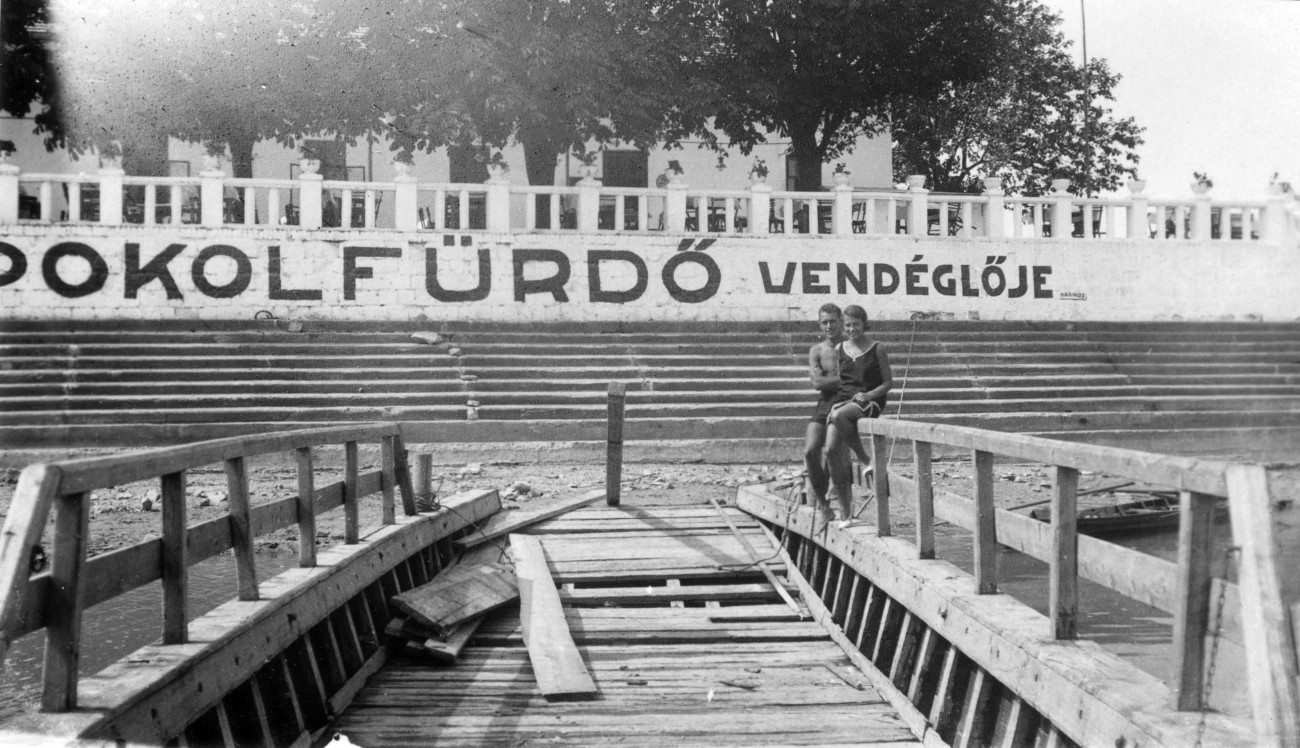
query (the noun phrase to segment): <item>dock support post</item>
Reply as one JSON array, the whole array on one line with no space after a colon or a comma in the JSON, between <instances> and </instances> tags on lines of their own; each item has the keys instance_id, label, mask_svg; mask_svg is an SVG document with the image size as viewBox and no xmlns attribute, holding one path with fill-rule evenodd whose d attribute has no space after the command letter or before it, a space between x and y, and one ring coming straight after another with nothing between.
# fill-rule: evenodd
<instances>
[{"instance_id":1,"label":"dock support post","mask_svg":"<svg viewBox=\"0 0 1300 748\"><path fill-rule=\"evenodd\" d=\"M358 490L359 470L359 464L358 445L356 441L346 441L344 447L345 463L343 500L345 521L344 540L345 544L356 544L359 540Z\"/></svg>"},{"instance_id":2,"label":"dock support post","mask_svg":"<svg viewBox=\"0 0 1300 748\"><path fill-rule=\"evenodd\" d=\"M232 545L236 566L238 599L242 601L254 601L260 599L256 573L254 547L254 538L251 528L248 480L245 458L241 456L226 460L224 464L227 478L228 500Z\"/></svg>"},{"instance_id":3,"label":"dock support post","mask_svg":"<svg viewBox=\"0 0 1300 748\"><path fill-rule=\"evenodd\" d=\"M1173 678L1175 708L1181 711L1198 711L1203 709L1205 654L1204 645L1209 623L1212 573L1214 497L1185 491L1181 493L1177 567L1178 581L1177 600L1174 618L1174 646L1175 658Z\"/></svg>"},{"instance_id":4,"label":"dock support post","mask_svg":"<svg viewBox=\"0 0 1300 748\"><path fill-rule=\"evenodd\" d=\"M162 476L160 496L162 519L162 549L161 568L163 599L163 644L183 644L187 642L187 568L186 476L183 471Z\"/></svg>"},{"instance_id":5,"label":"dock support post","mask_svg":"<svg viewBox=\"0 0 1300 748\"><path fill-rule=\"evenodd\" d=\"M914 441L914 462L916 478L916 545L919 559L935 559L934 530L934 509L932 463L932 445L928 442Z\"/></svg>"},{"instance_id":6,"label":"dock support post","mask_svg":"<svg viewBox=\"0 0 1300 748\"><path fill-rule=\"evenodd\" d=\"M418 453L416 457L416 463L414 480L417 499L422 498L428 501L432 492L432 455L428 453Z\"/></svg>"},{"instance_id":7,"label":"dock support post","mask_svg":"<svg viewBox=\"0 0 1300 748\"><path fill-rule=\"evenodd\" d=\"M606 487L606 500L608 506L618 506L621 498L621 469L623 454L623 430L626 386L621 382L610 382L608 388L608 419L607 442Z\"/></svg>"},{"instance_id":8,"label":"dock support post","mask_svg":"<svg viewBox=\"0 0 1300 748\"><path fill-rule=\"evenodd\" d=\"M887 537L892 535L890 523L890 500L888 467L889 455L887 437L876 434L871 436L873 452L874 487L876 498L876 516L878 537Z\"/></svg>"},{"instance_id":9,"label":"dock support post","mask_svg":"<svg viewBox=\"0 0 1300 748\"><path fill-rule=\"evenodd\" d=\"M77 708L77 690L84 589L83 583L88 535L90 493L77 493L57 499L51 567L51 591L48 610L47 638L44 656L44 677L41 709L53 712L68 711Z\"/></svg>"},{"instance_id":10,"label":"dock support post","mask_svg":"<svg viewBox=\"0 0 1300 748\"><path fill-rule=\"evenodd\" d=\"M307 568L316 566L316 528L314 506L313 452L310 447L303 447L295 450L298 483L297 512L299 555L299 566Z\"/></svg>"},{"instance_id":11,"label":"dock support post","mask_svg":"<svg viewBox=\"0 0 1300 748\"><path fill-rule=\"evenodd\" d=\"M992 453L976 449L974 453L975 483L974 573L978 594L995 594L997 590L996 558L997 548L995 522L995 510L993 490L993 457Z\"/></svg>"},{"instance_id":12,"label":"dock support post","mask_svg":"<svg viewBox=\"0 0 1300 748\"><path fill-rule=\"evenodd\" d=\"M1053 638L1059 640L1071 640L1077 637L1078 587L1077 490L1079 473L1075 469L1059 466L1056 469L1051 508L1052 514L1052 558L1050 568L1049 593L1049 608L1051 612L1051 628Z\"/></svg>"}]
</instances>

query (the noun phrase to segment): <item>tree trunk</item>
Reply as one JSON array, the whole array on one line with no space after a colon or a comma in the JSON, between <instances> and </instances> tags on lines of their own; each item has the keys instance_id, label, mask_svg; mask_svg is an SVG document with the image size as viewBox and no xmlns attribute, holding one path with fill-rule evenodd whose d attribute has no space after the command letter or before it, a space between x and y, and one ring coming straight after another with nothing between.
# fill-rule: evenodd
<instances>
[{"instance_id":1,"label":"tree trunk","mask_svg":"<svg viewBox=\"0 0 1300 748\"><path fill-rule=\"evenodd\" d=\"M257 139L256 135L249 133L232 133L227 142L230 150L233 174L233 178L253 178L253 147Z\"/></svg>"},{"instance_id":2,"label":"tree trunk","mask_svg":"<svg viewBox=\"0 0 1300 748\"><path fill-rule=\"evenodd\" d=\"M798 172L795 179L794 190L799 191L818 191L822 189L822 151L817 141L817 121L801 123L791 123L790 131L791 143L791 153L797 164Z\"/></svg>"}]
</instances>

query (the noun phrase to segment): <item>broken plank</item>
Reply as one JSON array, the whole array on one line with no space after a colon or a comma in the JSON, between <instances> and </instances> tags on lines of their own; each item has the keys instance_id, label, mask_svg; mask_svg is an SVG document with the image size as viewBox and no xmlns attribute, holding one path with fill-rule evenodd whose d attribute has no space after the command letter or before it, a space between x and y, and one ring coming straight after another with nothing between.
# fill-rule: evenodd
<instances>
[{"instance_id":1,"label":"broken plank","mask_svg":"<svg viewBox=\"0 0 1300 748\"><path fill-rule=\"evenodd\" d=\"M465 551L520 530L530 525L561 515L605 498L605 492L601 490L593 490L579 496L532 506L528 508L499 513L486 522L480 530L454 542L454 547L459 551Z\"/></svg>"},{"instance_id":2,"label":"broken plank","mask_svg":"<svg viewBox=\"0 0 1300 748\"><path fill-rule=\"evenodd\" d=\"M596 687L571 636L556 586L547 569L546 560L541 544L536 538L511 533L510 542L516 562L520 600L520 621L523 637L540 691L549 701L591 699L597 695Z\"/></svg>"},{"instance_id":3,"label":"broken plank","mask_svg":"<svg viewBox=\"0 0 1300 748\"><path fill-rule=\"evenodd\" d=\"M437 637L445 638L457 624L510 603L520 597L513 569L505 563L462 563L439 574L431 582L393 597L392 604L417 623L430 628Z\"/></svg>"},{"instance_id":4,"label":"broken plank","mask_svg":"<svg viewBox=\"0 0 1300 748\"><path fill-rule=\"evenodd\" d=\"M430 628L403 616L395 616L385 625L384 632L387 636L414 641L421 643L433 635Z\"/></svg>"},{"instance_id":5,"label":"broken plank","mask_svg":"<svg viewBox=\"0 0 1300 748\"><path fill-rule=\"evenodd\" d=\"M461 652L476 632L484 617L478 616L462 623L449 633L444 641L432 638L427 639L423 644L424 651L435 663L447 665L455 664Z\"/></svg>"}]
</instances>

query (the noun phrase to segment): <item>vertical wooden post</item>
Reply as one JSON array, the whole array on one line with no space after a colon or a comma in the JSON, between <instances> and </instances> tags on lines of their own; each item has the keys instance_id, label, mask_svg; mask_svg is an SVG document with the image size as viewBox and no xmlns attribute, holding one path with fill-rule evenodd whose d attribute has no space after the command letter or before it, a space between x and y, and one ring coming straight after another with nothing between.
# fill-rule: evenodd
<instances>
[{"instance_id":1,"label":"vertical wooden post","mask_svg":"<svg viewBox=\"0 0 1300 748\"><path fill-rule=\"evenodd\" d=\"M388 525L395 523L394 491L396 476L396 463L394 437L381 437L381 524Z\"/></svg>"},{"instance_id":2,"label":"vertical wooden post","mask_svg":"<svg viewBox=\"0 0 1300 748\"><path fill-rule=\"evenodd\" d=\"M359 469L358 446L356 441L347 441L344 446L345 465L344 482L344 515L345 521L344 540L345 544L356 544L359 539L358 497L358 475Z\"/></svg>"},{"instance_id":3,"label":"vertical wooden post","mask_svg":"<svg viewBox=\"0 0 1300 748\"><path fill-rule=\"evenodd\" d=\"M0 534L0 664L14 637L12 632L17 626L23 610L23 602L29 587L31 550L40 538L46 524L50 508L58 494L60 475L58 468L44 464L35 464L22 471Z\"/></svg>"},{"instance_id":4,"label":"vertical wooden post","mask_svg":"<svg viewBox=\"0 0 1300 748\"><path fill-rule=\"evenodd\" d=\"M888 466L888 446L886 437L878 434L871 435L873 452L872 457L874 465L874 486L876 498L876 523L879 537L886 537L892 535L890 523L890 500Z\"/></svg>"},{"instance_id":5,"label":"vertical wooden post","mask_svg":"<svg viewBox=\"0 0 1300 748\"><path fill-rule=\"evenodd\" d=\"M244 457L235 457L225 461L228 492L228 506L232 545L236 566L238 593L238 599L242 601L254 601L259 599L250 516L247 471Z\"/></svg>"},{"instance_id":6,"label":"vertical wooden post","mask_svg":"<svg viewBox=\"0 0 1300 748\"><path fill-rule=\"evenodd\" d=\"M187 558L186 483L184 471L161 476L162 554L161 566L163 595L163 644L182 644L187 642Z\"/></svg>"},{"instance_id":7,"label":"vertical wooden post","mask_svg":"<svg viewBox=\"0 0 1300 748\"><path fill-rule=\"evenodd\" d=\"M392 437L394 456L394 472L401 494L403 509L405 516L415 516L418 512L409 464L409 456L400 433Z\"/></svg>"},{"instance_id":8,"label":"vertical wooden post","mask_svg":"<svg viewBox=\"0 0 1300 748\"><path fill-rule=\"evenodd\" d=\"M42 707L45 711L62 712L76 708L82 614L84 597L83 574L88 536L90 493L80 493L59 498L56 502L53 552L50 563L50 590L48 603L47 636L44 659Z\"/></svg>"},{"instance_id":9,"label":"vertical wooden post","mask_svg":"<svg viewBox=\"0 0 1300 748\"><path fill-rule=\"evenodd\" d=\"M1078 591L1078 563L1077 504L1078 470L1057 465L1051 505L1052 521L1052 556L1050 565L1049 594L1050 626L1053 638L1059 640L1071 640L1077 637Z\"/></svg>"},{"instance_id":10,"label":"vertical wooden post","mask_svg":"<svg viewBox=\"0 0 1300 748\"><path fill-rule=\"evenodd\" d=\"M428 500L432 492L432 455L427 453L416 454L416 463L414 481L417 496Z\"/></svg>"},{"instance_id":11,"label":"vertical wooden post","mask_svg":"<svg viewBox=\"0 0 1300 748\"><path fill-rule=\"evenodd\" d=\"M935 559L934 530L933 482L931 459L932 455L932 445L928 442L914 441L914 459L916 479L916 545L919 559Z\"/></svg>"},{"instance_id":12,"label":"vertical wooden post","mask_svg":"<svg viewBox=\"0 0 1300 748\"><path fill-rule=\"evenodd\" d=\"M1180 497L1180 518L1177 562L1178 576L1177 600L1174 615L1174 650L1175 656L1173 682L1176 709L1183 711L1200 711L1205 707L1203 701L1205 666L1205 638L1209 623L1212 582L1214 496L1184 491Z\"/></svg>"},{"instance_id":13,"label":"vertical wooden post","mask_svg":"<svg viewBox=\"0 0 1300 748\"><path fill-rule=\"evenodd\" d=\"M978 594L993 594L997 592L995 511L993 489L993 454L980 450L974 450L975 488L974 569L974 575Z\"/></svg>"},{"instance_id":14,"label":"vertical wooden post","mask_svg":"<svg viewBox=\"0 0 1300 748\"><path fill-rule=\"evenodd\" d=\"M1295 748L1300 745L1300 684L1297 678L1297 651L1287 609L1282 597L1276 533L1274 529L1267 473L1263 467L1252 465L1231 465L1225 471L1234 542L1240 549L1239 579L1242 623L1255 724L1255 737L1259 744Z\"/></svg>"},{"instance_id":15,"label":"vertical wooden post","mask_svg":"<svg viewBox=\"0 0 1300 748\"><path fill-rule=\"evenodd\" d=\"M606 497L608 506L618 506L621 498L621 471L623 455L623 431L626 390L623 382L610 382L608 388L608 415L606 481Z\"/></svg>"},{"instance_id":16,"label":"vertical wooden post","mask_svg":"<svg viewBox=\"0 0 1300 748\"><path fill-rule=\"evenodd\" d=\"M314 507L314 485L312 452L310 447L302 447L295 450L298 478L297 515L299 538L299 567L314 567L316 563L316 529Z\"/></svg>"}]
</instances>

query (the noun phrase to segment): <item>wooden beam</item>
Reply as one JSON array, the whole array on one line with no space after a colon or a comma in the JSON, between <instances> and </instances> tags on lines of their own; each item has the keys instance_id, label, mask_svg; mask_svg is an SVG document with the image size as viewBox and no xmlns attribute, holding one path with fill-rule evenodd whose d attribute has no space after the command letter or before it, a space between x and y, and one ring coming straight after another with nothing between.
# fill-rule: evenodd
<instances>
[{"instance_id":1,"label":"wooden beam","mask_svg":"<svg viewBox=\"0 0 1300 748\"><path fill-rule=\"evenodd\" d=\"M933 559L935 555L934 528L934 505L932 463L932 446L929 442L913 441L916 494L915 508L916 520L916 546L919 559Z\"/></svg>"},{"instance_id":2,"label":"wooden beam","mask_svg":"<svg viewBox=\"0 0 1300 748\"><path fill-rule=\"evenodd\" d=\"M163 644L185 644L188 640L187 594L188 590L188 536L186 524L186 484L184 471L161 476L162 547L161 570L163 593Z\"/></svg>"},{"instance_id":3,"label":"wooden beam","mask_svg":"<svg viewBox=\"0 0 1300 748\"><path fill-rule=\"evenodd\" d=\"M415 516L418 512L409 461L409 455L405 447L404 441L399 429L399 433L392 438L395 464L394 469L394 475L400 491L404 515L409 516Z\"/></svg>"},{"instance_id":4,"label":"wooden beam","mask_svg":"<svg viewBox=\"0 0 1300 748\"><path fill-rule=\"evenodd\" d=\"M606 498L608 506L618 506L621 498L621 476L623 453L623 438L624 414L626 394L625 385L621 382L610 382L608 386L607 421Z\"/></svg>"},{"instance_id":5,"label":"wooden beam","mask_svg":"<svg viewBox=\"0 0 1300 748\"><path fill-rule=\"evenodd\" d=\"M54 583L49 609L51 621L48 625L43 674L42 709L53 712L69 711L78 707L77 688L79 672L82 613L84 605L85 581L82 574L87 550L90 506L90 494L85 493L62 497L58 500L55 520L53 553L51 560L51 578Z\"/></svg>"},{"instance_id":6,"label":"wooden beam","mask_svg":"<svg viewBox=\"0 0 1300 748\"><path fill-rule=\"evenodd\" d=\"M358 446L356 441L349 441L344 444L345 466L343 485L343 500L345 525L344 532L344 544L354 544L358 542L359 536L358 476L359 466Z\"/></svg>"},{"instance_id":7,"label":"wooden beam","mask_svg":"<svg viewBox=\"0 0 1300 748\"><path fill-rule=\"evenodd\" d=\"M604 490L593 490L579 496L545 502L531 502L528 508L499 513L490 519L477 531L463 538L453 541L453 547L460 552L466 552L530 526L586 506L605 498L606 494Z\"/></svg>"},{"instance_id":8,"label":"wooden beam","mask_svg":"<svg viewBox=\"0 0 1300 748\"><path fill-rule=\"evenodd\" d=\"M297 465L297 513L299 560L299 567L309 568L316 565L316 529L314 505L314 484L312 452L310 447L302 447L295 450L295 457Z\"/></svg>"},{"instance_id":9,"label":"wooden beam","mask_svg":"<svg viewBox=\"0 0 1300 748\"><path fill-rule=\"evenodd\" d=\"M1176 709L1183 711L1199 711L1207 706L1203 703L1205 664L1205 637L1209 628L1213 554L1213 527L1215 511L1215 498L1192 492L1182 492L1180 499L1180 518L1177 562L1178 576L1177 609L1174 613L1174 662L1172 682Z\"/></svg>"},{"instance_id":10,"label":"wooden beam","mask_svg":"<svg viewBox=\"0 0 1300 748\"><path fill-rule=\"evenodd\" d=\"M602 606L608 603L630 604L661 603L666 600L675 602L688 601L702 601L779 600L779 594L768 584L725 584L684 586L671 584L672 580L668 586L625 587L566 589L560 592L561 601L568 606Z\"/></svg>"},{"instance_id":11,"label":"wooden beam","mask_svg":"<svg viewBox=\"0 0 1300 748\"><path fill-rule=\"evenodd\" d=\"M974 576L978 594L993 594L997 592L997 571L996 566L997 544L993 480L993 454L983 450L974 450L975 489L975 520L973 544L974 548Z\"/></svg>"},{"instance_id":12,"label":"wooden beam","mask_svg":"<svg viewBox=\"0 0 1300 748\"><path fill-rule=\"evenodd\" d=\"M456 626L464 621L511 603L520 596L514 572L507 563L462 563L440 574L429 583L394 596L391 601L394 607L407 615L415 622L430 629L439 637L444 637Z\"/></svg>"},{"instance_id":13,"label":"wooden beam","mask_svg":"<svg viewBox=\"0 0 1300 748\"><path fill-rule=\"evenodd\" d=\"M545 555L539 540L531 536L511 534L510 541L520 592L520 623L523 637L540 691L548 701L567 700L583 700L595 698L598 692L569 631L560 599L554 582L547 568Z\"/></svg>"},{"instance_id":14,"label":"wooden beam","mask_svg":"<svg viewBox=\"0 0 1300 748\"><path fill-rule=\"evenodd\" d=\"M876 498L876 517L877 533L881 538L892 535L890 521L889 460L887 437L880 435L870 436L873 449L874 476L874 487ZM860 419L860 421L875 419Z\"/></svg>"},{"instance_id":15,"label":"wooden beam","mask_svg":"<svg viewBox=\"0 0 1300 748\"><path fill-rule=\"evenodd\" d=\"M1297 667L1297 649L1282 596L1277 533L1274 527L1267 472L1260 466L1232 465L1226 473L1234 543L1240 550L1239 580L1247 664L1257 736L1262 744L1293 748L1300 746L1300 682Z\"/></svg>"},{"instance_id":16,"label":"wooden beam","mask_svg":"<svg viewBox=\"0 0 1300 748\"><path fill-rule=\"evenodd\" d=\"M58 469L48 465L38 464L25 468L21 473L0 536L0 663L4 659L12 642L23 633L23 624L31 620L28 614L33 585L29 583L32 549L38 543L45 526L51 505L59 491L60 475Z\"/></svg>"},{"instance_id":17,"label":"wooden beam","mask_svg":"<svg viewBox=\"0 0 1300 748\"><path fill-rule=\"evenodd\" d=\"M253 601L259 598L254 551L254 536L251 531L248 485L245 458L237 457L225 461L231 543L236 565L238 600Z\"/></svg>"},{"instance_id":18,"label":"wooden beam","mask_svg":"<svg viewBox=\"0 0 1300 748\"><path fill-rule=\"evenodd\" d=\"M385 525L393 524L395 519L396 454L395 437L386 436L381 439L381 474L382 478L381 489L381 523Z\"/></svg>"},{"instance_id":19,"label":"wooden beam","mask_svg":"<svg viewBox=\"0 0 1300 748\"><path fill-rule=\"evenodd\" d=\"M458 624L447 636L445 640L430 638L426 639L421 645L424 652L436 663L447 665L454 664L483 621L485 616L479 616Z\"/></svg>"},{"instance_id":20,"label":"wooden beam","mask_svg":"<svg viewBox=\"0 0 1300 748\"><path fill-rule=\"evenodd\" d=\"M1066 467L1056 467L1051 508L1052 516L1052 556L1049 573L1049 606L1052 637L1059 640L1067 640L1077 638L1078 598L1078 544L1076 495L1078 484L1079 471Z\"/></svg>"}]
</instances>

